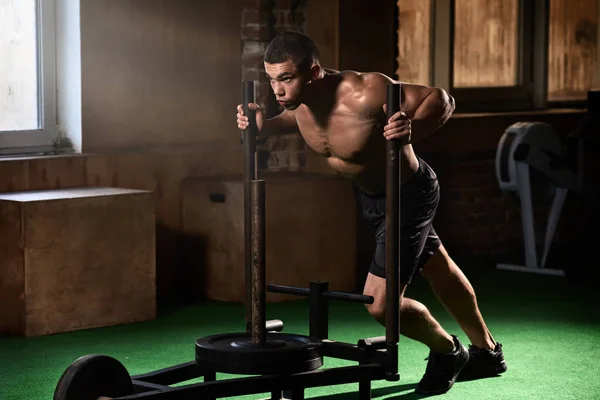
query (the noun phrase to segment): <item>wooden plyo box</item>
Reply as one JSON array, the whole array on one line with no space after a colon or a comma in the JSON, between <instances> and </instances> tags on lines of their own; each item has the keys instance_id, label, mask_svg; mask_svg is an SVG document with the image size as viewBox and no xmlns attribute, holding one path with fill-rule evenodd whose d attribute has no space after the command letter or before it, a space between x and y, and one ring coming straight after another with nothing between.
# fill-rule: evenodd
<instances>
[{"instance_id":1,"label":"wooden plyo box","mask_svg":"<svg viewBox=\"0 0 600 400\"><path fill-rule=\"evenodd\" d=\"M329 175L294 173L287 174L276 173L265 177L266 284L278 284L308 288L311 281L328 281L330 290L350 292L356 288L355 201L351 185L348 180ZM188 243L185 247L186 271L192 290L196 290L196 296L204 299L245 303L244 183L242 176L223 176L211 178L198 178L186 180L183 187L183 227ZM271 302L294 299L298 297L267 292L267 301Z\"/></svg>"},{"instance_id":2,"label":"wooden plyo box","mask_svg":"<svg viewBox=\"0 0 600 400\"><path fill-rule=\"evenodd\" d=\"M149 320L156 318L155 245L155 227L154 198L152 192L127 189L89 187L0 194L0 333L24 336L35 336Z\"/></svg>"}]
</instances>

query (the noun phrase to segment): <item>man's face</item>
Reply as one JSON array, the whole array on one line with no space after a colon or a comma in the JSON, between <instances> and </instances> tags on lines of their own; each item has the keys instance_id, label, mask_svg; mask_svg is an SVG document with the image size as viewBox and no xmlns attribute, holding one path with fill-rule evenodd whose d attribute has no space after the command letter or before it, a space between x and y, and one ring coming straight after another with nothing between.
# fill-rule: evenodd
<instances>
[{"instance_id":1,"label":"man's face","mask_svg":"<svg viewBox=\"0 0 600 400\"><path fill-rule=\"evenodd\" d=\"M307 79L305 75L300 73L292 61L289 60L283 63L275 64L265 63L265 71L270 81L271 86L279 104L288 110L295 110L302 102L302 92Z\"/></svg>"}]
</instances>

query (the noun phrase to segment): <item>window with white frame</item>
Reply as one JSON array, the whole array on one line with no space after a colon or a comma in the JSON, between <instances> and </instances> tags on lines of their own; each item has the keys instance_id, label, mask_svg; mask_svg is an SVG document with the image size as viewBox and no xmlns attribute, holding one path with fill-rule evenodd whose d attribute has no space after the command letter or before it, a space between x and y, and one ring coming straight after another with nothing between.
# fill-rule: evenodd
<instances>
[{"instance_id":1,"label":"window with white frame","mask_svg":"<svg viewBox=\"0 0 600 400\"><path fill-rule=\"evenodd\" d=\"M398 0L398 76L399 80L443 87L456 98L461 111L526 110L565 106L576 106L584 104L588 90L598 84L599 64L598 42L599 0Z\"/></svg>"},{"instance_id":2,"label":"window with white frame","mask_svg":"<svg viewBox=\"0 0 600 400\"><path fill-rule=\"evenodd\" d=\"M56 84L54 0L0 0L0 154L36 153L53 151L53 143L56 138Z\"/></svg>"}]
</instances>

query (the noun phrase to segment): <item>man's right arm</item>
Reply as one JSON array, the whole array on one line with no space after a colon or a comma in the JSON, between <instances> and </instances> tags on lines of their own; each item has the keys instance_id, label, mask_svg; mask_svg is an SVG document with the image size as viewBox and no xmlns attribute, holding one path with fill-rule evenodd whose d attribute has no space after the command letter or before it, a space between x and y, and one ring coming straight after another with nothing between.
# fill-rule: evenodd
<instances>
[{"instance_id":1,"label":"man's right arm","mask_svg":"<svg viewBox=\"0 0 600 400\"><path fill-rule=\"evenodd\" d=\"M264 140L269 136L279 135L298 132L298 128L295 115L293 111L286 110L279 114L264 121L264 113L257 104L253 103L248 105L256 112L256 121L258 129L258 138ZM237 108L237 121L238 129L243 130L247 129L249 121L245 115L241 103Z\"/></svg>"},{"instance_id":2,"label":"man's right arm","mask_svg":"<svg viewBox=\"0 0 600 400\"><path fill-rule=\"evenodd\" d=\"M295 115L293 111L285 110L283 112L271 118L265 120L259 134L260 137L264 137L278 135L293 133L298 132L298 128Z\"/></svg>"}]
</instances>

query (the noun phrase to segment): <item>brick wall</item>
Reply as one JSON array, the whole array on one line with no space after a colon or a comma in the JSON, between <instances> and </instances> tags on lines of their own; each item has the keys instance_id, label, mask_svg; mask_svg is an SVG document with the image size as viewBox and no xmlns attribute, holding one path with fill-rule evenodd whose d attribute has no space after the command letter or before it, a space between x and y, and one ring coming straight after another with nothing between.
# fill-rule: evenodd
<instances>
[{"instance_id":1,"label":"brick wall","mask_svg":"<svg viewBox=\"0 0 600 400\"><path fill-rule=\"evenodd\" d=\"M278 33L285 30L293 30L306 33L306 6L304 0L245 0L242 16L241 40L242 44L242 80L253 80L257 82L256 91L257 102L266 112L266 116L272 116L281 112L280 106L276 103L264 71L263 54L271 39ZM270 171L301 170L305 166L306 150L305 144L299 134L292 134L279 137L273 137L264 145L259 147L259 168Z\"/></svg>"}]
</instances>

